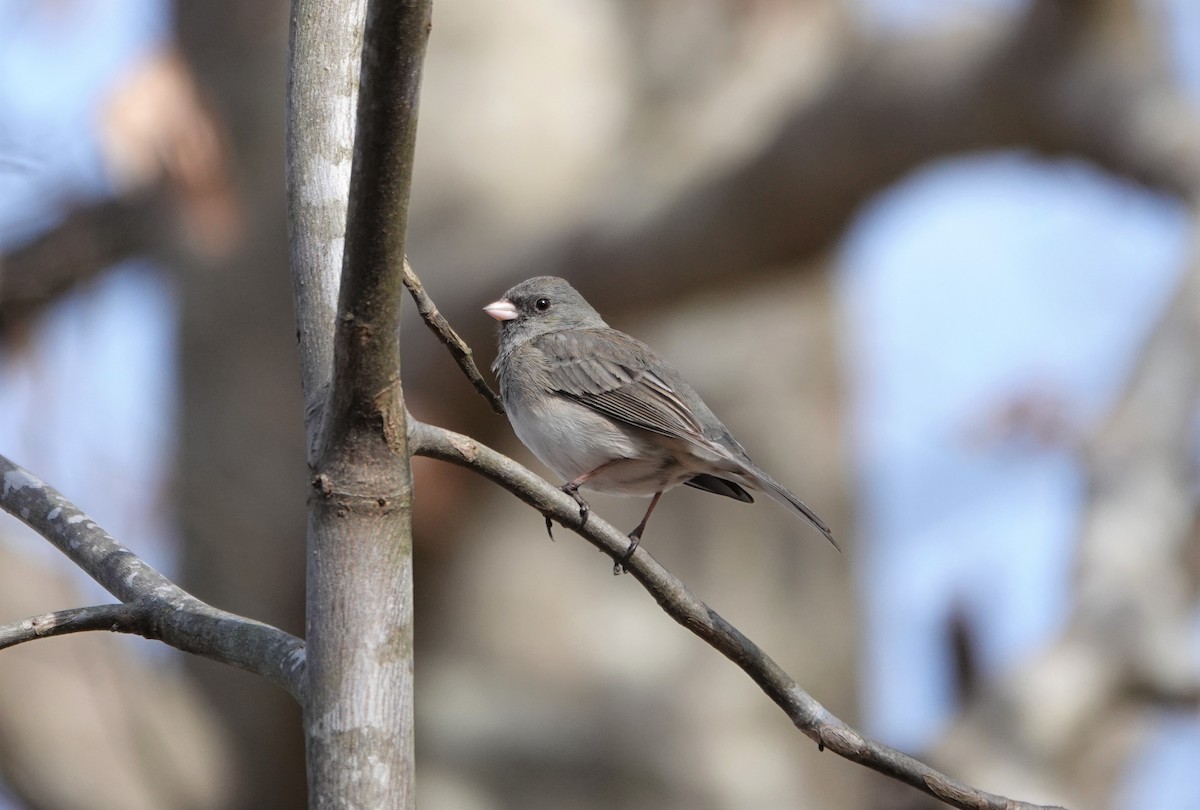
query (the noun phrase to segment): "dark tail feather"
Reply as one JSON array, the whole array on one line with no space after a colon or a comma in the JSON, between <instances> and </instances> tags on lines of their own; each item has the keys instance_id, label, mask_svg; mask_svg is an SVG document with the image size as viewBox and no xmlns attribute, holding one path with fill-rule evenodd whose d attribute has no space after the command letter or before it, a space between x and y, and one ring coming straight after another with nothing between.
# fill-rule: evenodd
<instances>
[{"instance_id":1,"label":"dark tail feather","mask_svg":"<svg viewBox=\"0 0 1200 810\"><path fill-rule=\"evenodd\" d=\"M685 482L686 485L709 492L725 496L746 503L753 503L754 499L745 489L733 482L708 474L700 474Z\"/></svg>"}]
</instances>

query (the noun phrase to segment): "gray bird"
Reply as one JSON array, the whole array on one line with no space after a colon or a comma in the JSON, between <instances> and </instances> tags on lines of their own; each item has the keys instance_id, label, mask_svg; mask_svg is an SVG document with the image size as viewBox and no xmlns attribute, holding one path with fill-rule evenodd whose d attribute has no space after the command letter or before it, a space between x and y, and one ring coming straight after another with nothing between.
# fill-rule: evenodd
<instances>
[{"instance_id":1,"label":"gray bird","mask_svg":"<svg viewBox=\"0 0 1200 810\"><path fill-rule=\"evenodd\" d=\"M763 492L811 523L837 547L829 528L807 505L751 461L746 452L674 367L641 341L611 327L566 280L549 276L530 278L507 291L502 298L483 309L500 323L499 353L492 367L500 382L502 400L515 434L542 462L567 482L560 487L579 503L581 521L586 521L589 507L578 491L581 487L603 493L652 498L643 519L629 535L631 543L622 563L632 555L663 492L682 484L749 503L754 501L748 490Z\"/></svg>"}]
</instances>

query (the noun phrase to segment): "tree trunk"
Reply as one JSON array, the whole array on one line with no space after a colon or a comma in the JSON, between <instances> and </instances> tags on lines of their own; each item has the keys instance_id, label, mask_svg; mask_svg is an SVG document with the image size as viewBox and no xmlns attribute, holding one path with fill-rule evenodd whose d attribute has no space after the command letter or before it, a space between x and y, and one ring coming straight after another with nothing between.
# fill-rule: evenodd
<instances>
[{"instance_id":1,"label":"tree trunk","mask_svg":"<svg viewBox=\"0 0 1200 810\"><path fill-rule=\"evenodd\" d=\"M412 486L404 402L400 382L399 326L405 234L414 149L421 66L429 30L430 3L370 3L362 26L360 5L348 3L334 12L327 3L296 0L293 11L288 160L294 269L312 479L308 540L307 639L308 687L305 720L310 808L410 808L414 806L412 540ZM362 58L355 125L350 127L356 61L360 41ZM347 192L345 161L353 145L353 163ZM329 303L340 273L336 311ZM338 257L337 237L344 232L344 256Z\"/></svg>"}]
</instances>

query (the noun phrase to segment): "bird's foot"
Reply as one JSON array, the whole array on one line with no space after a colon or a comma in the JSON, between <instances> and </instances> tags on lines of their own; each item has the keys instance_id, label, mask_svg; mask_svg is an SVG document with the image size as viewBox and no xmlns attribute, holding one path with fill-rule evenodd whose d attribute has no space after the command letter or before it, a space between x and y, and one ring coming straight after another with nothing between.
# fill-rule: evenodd
<instances>
[{"instance_id":1,"label":"bird's foot","mask_svg":"<svg viewBox=\"0 0 1200 810\"><path fill-rule=\"evenodd\" d=\"M613 575L618 576L627 572L626 565L640 544L640 532L635 532L628 534L630 544L626 552L620 560L614 563L613 570Z\"/></svg>"},{"instance_id":2,"label":"bird's foot","mask_svg":"<svg viewBox=\"0 0 1200 810\"><path fill-rule=\"evenodd\" d=\"M578 492L579 485L573 482L570 482L561 486L560 489L575 500L579 507L580 524L578 528L582 529L586 524L590 512L590 506Z\"/></svg>"},{"instance_id":3,"label":"bird's foot","mask_svg":"<svg viewBox=\"0 0 1200 810\"><path fill-rule=\"evenodd\" d=\"M552 530L552 521L550 515L545 515L545 523L547 532L550 539L554 541Z\"/></svg>"}]
</instances>

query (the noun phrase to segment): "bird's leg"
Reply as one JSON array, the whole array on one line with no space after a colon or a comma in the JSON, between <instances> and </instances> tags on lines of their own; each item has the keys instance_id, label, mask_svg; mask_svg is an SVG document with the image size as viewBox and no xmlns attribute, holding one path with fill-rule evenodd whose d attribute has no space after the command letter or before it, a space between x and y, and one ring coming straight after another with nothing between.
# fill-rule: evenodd
<instances>
[{"instance_id":1,"label":"bird's leg","mask_svg":"<svg viewBox=\"0 0 1200 810\"><path fill-rule=\"evenodd\" d=\"M654 495L645 514L640 522L634 530L630 532L628 536L631 542L627 551L620 561L614 564L613 573L619 575L626 572L625 566L628 562L639 545L642 534L648 522L649 517L659 501L663 493L659 491Z\"/></svg>"},{"instance_id":2,"label":"bird's leg","mask_svg":"<svg viewBox=\"0 0 1200 810\"><path fill-rule=\"evenodd\" d=\"M589 505L578 492L581 486L608 468L617 463L626 460L622 458L614 458L591 470L560 486L560 490L573 498L579 506L580 523L579 527L581 530L586 523L591 510ZM547 531L553 541L551 518L547 516L546 519Z\"/></svg>"},{"instance_id":3,"label":"bird's leg","mask_svg":"<svg viewBox=\"0 0 1200 810\"><path fill-rule=\"evenodd\" d=\"M590 506L578 492L581 480L578 478L561 486L560 489L575 500L579 507L580 524L580 528L586 525L587 519L590 512Z\"/></svg>"}]
</instances>

